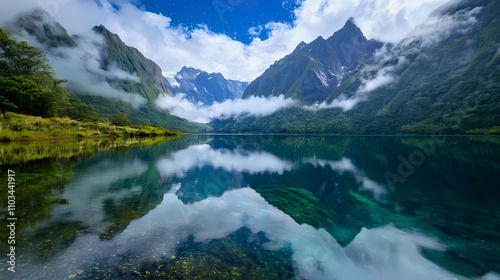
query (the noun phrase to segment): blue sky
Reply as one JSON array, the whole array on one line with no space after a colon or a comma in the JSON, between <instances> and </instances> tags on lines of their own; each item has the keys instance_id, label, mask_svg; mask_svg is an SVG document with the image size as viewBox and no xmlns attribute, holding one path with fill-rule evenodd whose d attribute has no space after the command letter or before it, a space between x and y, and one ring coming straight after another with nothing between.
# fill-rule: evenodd
<instances>
[{"instance_id":1,"label":"blue sky","mask_svg":"<svg viewBox=\"0 0 500 280\"><path fill-rule=\"evenodd\" d=\"M267 39L267 32L261 32L257 35L250 35L248 31L251 28L264 25L269 22L280 22L293 23L294 17L294 9L298 6L293 0L284 2L273 0L274 1L264 0L182 0L172 1L150 0L142 0L136 4L139 8L156 13L160 13L172 19L172 25L183 25L192 28L196 28L199 24L206 25L214 32L224 34L231 38L247 44L251 43L252 39L257 36L263 40Z\"/></svg>"}]
</instances>

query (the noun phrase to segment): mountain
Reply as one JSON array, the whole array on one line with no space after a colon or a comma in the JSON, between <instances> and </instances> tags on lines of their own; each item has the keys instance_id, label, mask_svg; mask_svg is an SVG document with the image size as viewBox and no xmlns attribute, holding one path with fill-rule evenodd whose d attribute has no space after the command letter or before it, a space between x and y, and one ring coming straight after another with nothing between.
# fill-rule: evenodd
<instances>
[{"instance_id":1,"label":"mountain","mask_svg":"<svg viewBox=\"0 0 500 280\"><path fill-rule=\"evenodd\" d=\"M205 104L211 104L218 101L220 103L228 99L233 100L241 97L248 85L248 83L239 81L225 79L223 75L219 73L208 73L204 71L190 67L184 67L172 78L167 78L167 82L173 94L179 94L181 93L186 95L186 99L193 103L201 102Z\"/></svg>"},{"instance_id":2,"label":"mountain","mask_svg":"<svg viewBox=\"0 0 500 280\"><path fill-rule=\"evenodd\" d=\"M303 42L299 44L293 52L282 59L276 62L259 77L251 83L243 94L243 99L252 96L272 96L285 95L285 97L297 99L309 104L319 101L324 101L329 94L341 83L346 73L354 69L361 63L369 59L378 48L382 47L382 43L375 40L367 40L361 31L354 23L354 19L350 18L343 27L326 40L320 36L309 44Z\"/></svg>"},{"instance_id":3,"label":"mountain","mask_svg":"<svg viewBox=\"0 0 500 280\"><path fill-rule=\"evenodd\" d=\"M98 34L102 35L106 41L104 51L102 58L102 64L105 69L110 67L116 65L121 69L132 74L136 74L140 79L139 84L129 80L122 80L118 83L120 87L124 89L128 92L134 92L139 93L143 96L150 99L156 98L160 94L170 94L168 86L162 74L161 68L154 62L146 58L136 49L125 45L118 35L111 32L102 25L95 26L92 30Z\"/></svg>"},{"instance_id":4,"label":"mountain","mask_svg":"<svg viewBox=\"0 0 500 280\"><path fill-rule=\"evenodd\" d=\"M11 28L12 29L25 31L29 35L36 37L38 42L50 48L66 46L73 47L77 45L75 39L68 34L66 29L52 18L48 13L40 9L34 9L31 13L18 17Z\"/></svg>"},{"instance_id":5,"label":"mountain","mask_svg":"<svg viewBox=\"0 0 500 280\"><path fill-rule=\"evenodd\" d=\"M211 125L218 132L256 132L389 134L399 133L418 134L500 134L500 52L500 5L499 1L470 0L457 2L435 11L423 25L418 27L395 46L382 49L372 60L350 72L345 74L343 82L326 96L326 102L314 110L309 107L294 106L261 118L232 119L212 121Z\"/></svg>"},{"instance_id":6,"label":"mountain","mask_svg":"<svg viewBox=\"0 0 500 280\"><path fill-rule=\"evenodd\" d=\"M160 67L154 62L148 59L136 49L125 45L118 35L114 34L102 25L93 27L90 35L80 36L70 36L64 27L57 22L45 11L38 9L20 17L8 26L7 31L18 39L26 40L31 44L44 50L49 58L48 64L55 68L57 76L68 80L66 89L70 95L71 101L79 104L84 103L97 112L98 117L111 120L118 112L123 112L128 116L133 124L149 123L162 126L166 128L190 132L197 132L211 130L207 126L191 122L170 114L166 111L157 107L155 102L158 97L171 94ZM73 110L62 110L60 114L71 115Z\"/></svg>"}]
</instances>

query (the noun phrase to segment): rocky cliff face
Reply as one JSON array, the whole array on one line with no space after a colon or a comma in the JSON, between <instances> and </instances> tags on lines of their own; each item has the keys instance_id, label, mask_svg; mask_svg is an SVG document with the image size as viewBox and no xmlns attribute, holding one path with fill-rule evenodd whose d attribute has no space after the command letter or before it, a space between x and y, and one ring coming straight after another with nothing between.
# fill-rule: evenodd
<instances>
[{"instance_id":1,"label":"rocky cliff face","mask_svg":"<svg viewBox=\"0 0 500 280\"><path fill-rule=\"evenodd\" d=\"M303 42L298 45L294 52L275 63L263 74L250 84L244 94L243 99L252 96L272 96L283 95L297 99L309 104L319 101L323 101L334 88L338 87L344 78L344 74L352 70L371 57L376 49L380 48L384 44L375 40L367 40L351 18L346 23L342 29L334 33L330 38L326 39L319 37L309 44Z\"/></svg>"}]
</instances>

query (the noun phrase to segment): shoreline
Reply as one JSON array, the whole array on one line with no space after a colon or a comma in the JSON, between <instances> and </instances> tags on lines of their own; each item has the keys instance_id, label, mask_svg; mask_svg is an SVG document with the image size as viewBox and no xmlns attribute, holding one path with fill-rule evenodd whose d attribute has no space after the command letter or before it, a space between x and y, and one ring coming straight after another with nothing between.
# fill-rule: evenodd
<instances>
[{"instance_id":1,"label":"shoreline","mask_svg":"<svg viewBox=\"0 0 500 280\"><path fill-rule=\"evenodd\" d=\"M130 137L131 136L109 135L94 135L83 137L74 136L68 135L64 136L44 137L18 138L20 139L6 141L0 138L0 144L6 144L14 142L19 143L25 143L48 142L65 142L87 140L115 139L122 138L145 138L166 137L170 137L179 136L182 134L150 134L148 135L138 135Z\"/></svg>"}]
</instances>

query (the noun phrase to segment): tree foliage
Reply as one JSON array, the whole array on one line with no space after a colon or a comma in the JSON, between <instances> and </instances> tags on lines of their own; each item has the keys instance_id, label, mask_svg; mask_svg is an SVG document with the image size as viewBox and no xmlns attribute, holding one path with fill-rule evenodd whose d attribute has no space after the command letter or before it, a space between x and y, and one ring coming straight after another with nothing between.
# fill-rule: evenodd
<instances>
[{"instance_id":1,"label":"tree foliage","mask_svg":"<svg viewBox=\"0 0 500 280\"><path fill-rule=\"evenodd\" d=\"M48 117L55 116L58 105L62 102L67 102L68 95L61 84L66 81L55 78L53 70L47 63L47 59L42 51L30 45L26 42L17 42L10 38L0 27L0 109L2 112L11 111L19 113Z\"/></svg>"},{"instance_id":2,"label":"tree foliage","mask_svg":"<svg viewBox=\"0 0 500 280\"><path fill-rule=\"evenodd\" d=\"M131 122L129 118L122 112L117 112L111 122L112 124L120 126L127 126L131 125Z\"/></svg>"},{"instance_id":3,"label":"tree foliage","mask_svg":"<svg viewBox=\"0 0 500 280\"><path fill-rule=\"evenodd\" d=\"M63 104L58 108L57 112L59 116L65 116L75 120L82 121L95 121L100 120L94 108L91 104L86 104L78 100L70 99L68 103Z\"/></svg>"}]
</instances>

